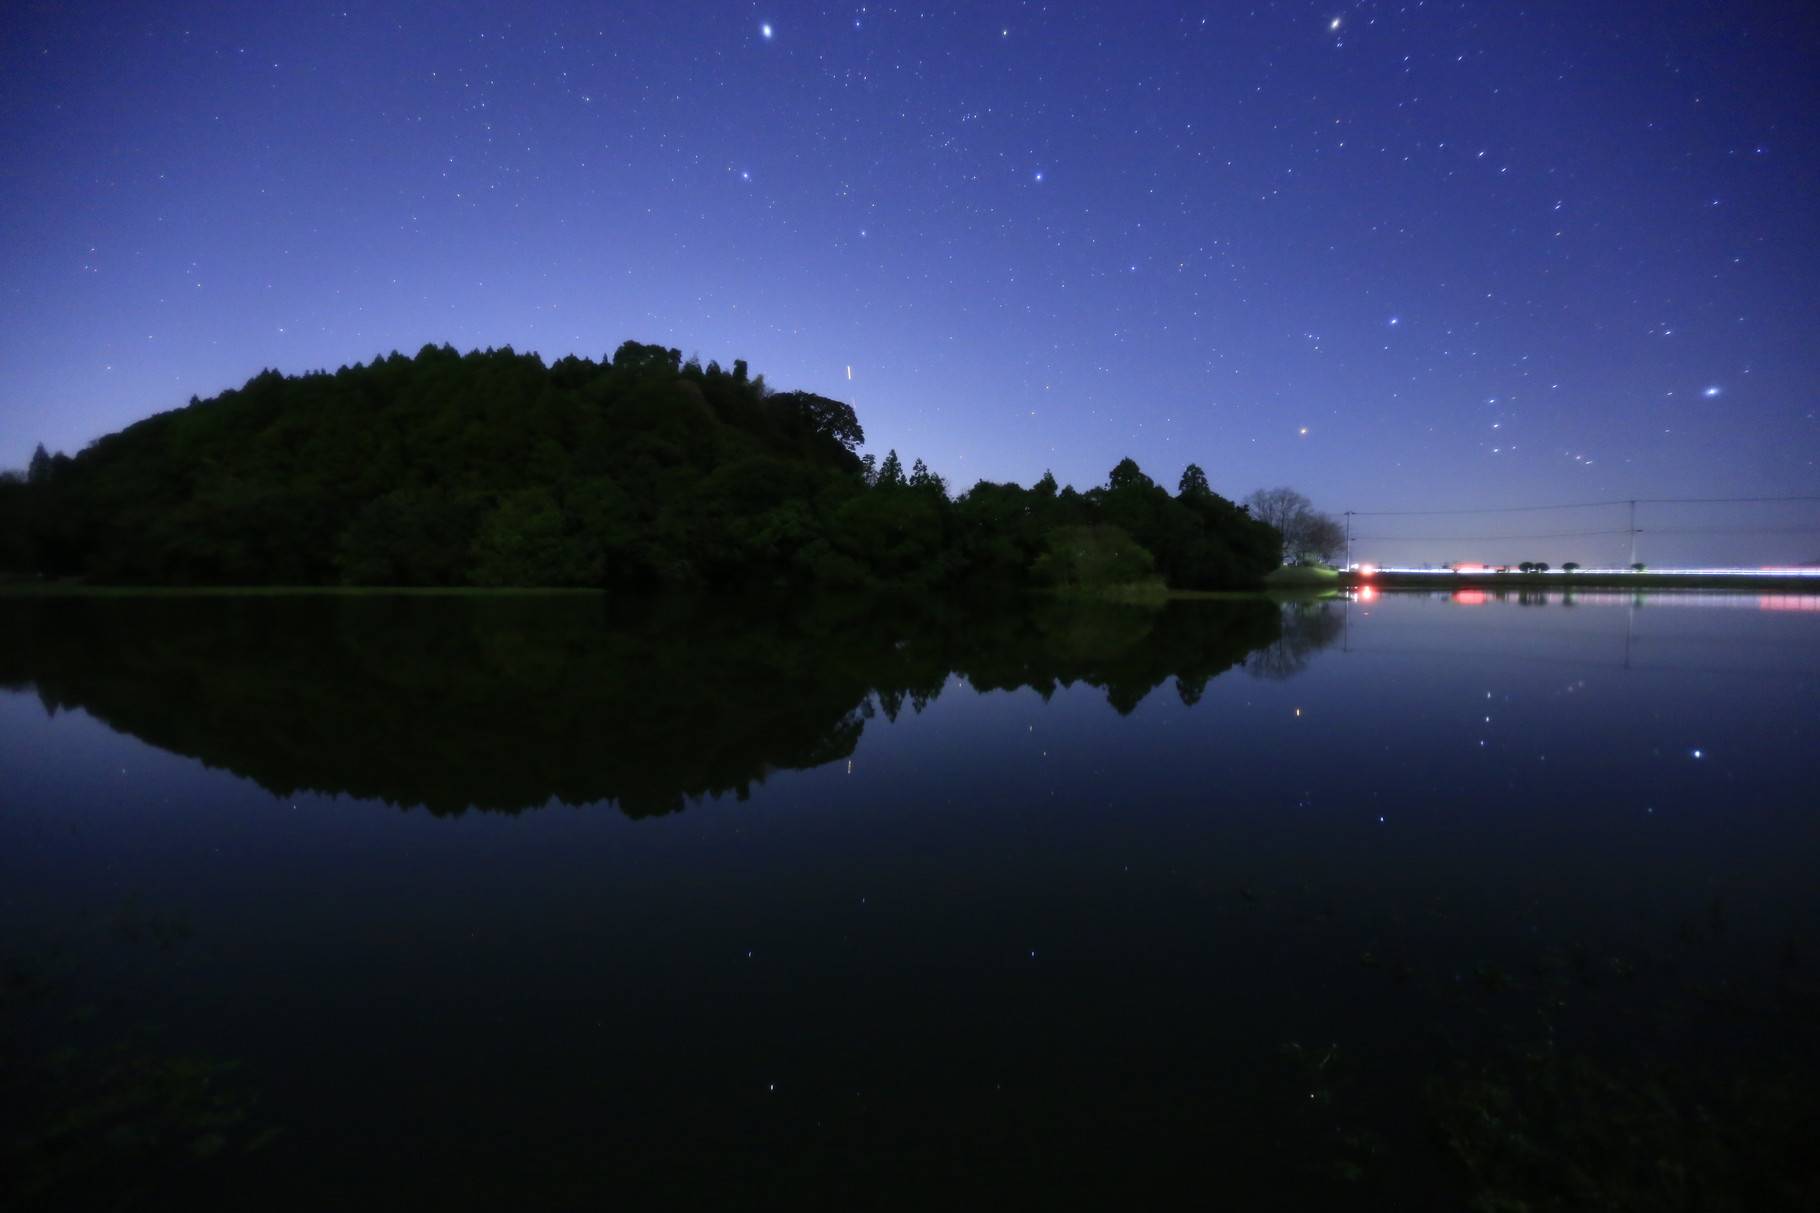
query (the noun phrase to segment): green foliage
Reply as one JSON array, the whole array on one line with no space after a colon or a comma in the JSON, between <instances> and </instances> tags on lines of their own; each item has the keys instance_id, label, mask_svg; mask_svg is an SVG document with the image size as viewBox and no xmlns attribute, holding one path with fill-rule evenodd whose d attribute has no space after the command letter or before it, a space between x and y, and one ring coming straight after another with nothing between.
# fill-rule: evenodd
<instances>
[{"instance_id":1,"label":"green foliage","mask_svg":"<svg viewBox=\"0 0 1820 1213\"><path fill-rule=\"evenodd\" d=\"M851 406L807 391L771 392L737 360L731 373L672 348L626 341L604 363L568 356L552 364L508 348L460 353L445 345L297 378L265 370L238 389L150 418L99 440L73 458L37 449L25 474L0 478L0 574L79 578L113 584L636 587L779 584L924 587L972 583L1017 588L1060 577L1070 584L1105 571L1054 557L1049 537L1060 528L1116 527L1172 587L1207 588L1254 584L1272 565L1273 540L1190 466L1174 499L1128 458L1113 469L1106 486L1081 494L1045 474L1031 489L983 483L957 500L924 461L858 454L865 434Z\"/></svg>"},{"instance_id":2,"label":"green foliage","mask_svg":"<svg viewBox=\"0 0 1820 1213\"><path fill-rule=\"evenodd\" d=\"M1103 524L1063 527L1051 532L1046 541L1047 550L1038 558L1034 570L1039 579L1066 590L1098 590L1140 581L1154 571L1154 557L1120 526Z\"/></svg>"}]
</instances>

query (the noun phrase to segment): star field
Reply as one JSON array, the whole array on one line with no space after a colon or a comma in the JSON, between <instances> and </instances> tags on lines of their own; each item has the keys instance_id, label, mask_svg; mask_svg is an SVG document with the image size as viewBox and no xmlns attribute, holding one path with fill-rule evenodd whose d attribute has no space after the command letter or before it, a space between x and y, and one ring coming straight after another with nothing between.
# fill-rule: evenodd
<instances>
[{"instance_id":1,"label":"star field","mask_svg":"<svg viewBox=\"0 0 1820 1213\"><path fill-rule=\"evenodd\" d=\"M1670 3L1141 4L1118 15L1091 4L825 5L761 4L269 6L122 3L35 9L5 19L0 140L0 466L22 467L36 443L68 451L138 418L239 384L268 365L293 374L436 343L601 357L628 337L749 364L775 387L813 389L855 403L872 449L922 457L958 490L982 479L1097 484L1124 454L1169 487L1190 460L1228 497L1288 483L1330 512L1542 506L1616 499L1797 496L1820 491L1815 220L1817 19L1802 9ZM1815 515L1714 506L1701 516L1726 534L1685 534L1652 561L1820 559ZM1591 541L1535 554L1586 561L1611 555Z\"/></svg>"}]
</instances>

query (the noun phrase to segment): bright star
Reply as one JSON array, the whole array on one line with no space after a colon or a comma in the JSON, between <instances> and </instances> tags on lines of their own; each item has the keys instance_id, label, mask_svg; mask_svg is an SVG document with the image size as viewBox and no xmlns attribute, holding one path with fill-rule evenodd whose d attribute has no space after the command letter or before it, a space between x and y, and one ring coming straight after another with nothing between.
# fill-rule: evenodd
<instances>
[{"instance_id":1,"label":"bright star","mask_svg":"<svg viewBox=\"0 0 1820 1213\"><path fill-rule=\"evenodd\" d=\"M773 27L769 24L763 24L761 27L761 35L766 39L770 39L773 34Z\"/></svg>"},{"instance_id":2,"label":"bright star","mask_svg":"<svg viewBox=\"0 0 1820 1213\"><path fill-rule=\"evenodd\" d=\"M1341 23L1341 19L1336 17L1330 22L1330 30L1339 30Z\"/></svg>"},{"instance_id":3,"label":"bright star","mask_svg":"<svg viewBox=\"0 0 1820 1213\"><path fill-rule=\"evenodd\" d=\"M1721 388L1716 386L1709 386L1703 390L1703 395L1707 397L1715 397L1721 394Z\"/></svg>"}]
</instances>

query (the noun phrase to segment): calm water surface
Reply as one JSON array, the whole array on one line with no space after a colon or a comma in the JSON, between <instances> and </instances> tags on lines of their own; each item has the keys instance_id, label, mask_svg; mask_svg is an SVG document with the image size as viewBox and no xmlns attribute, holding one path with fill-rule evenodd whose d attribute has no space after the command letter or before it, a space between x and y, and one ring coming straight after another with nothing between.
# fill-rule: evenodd
<instances>
[{"instance_id":1,"label":"calm water surface","mask_svg":"<svg viewBox=\"0 0 1820 1213\"><path fill-rule=\"evenodd\" d=\"M43 1206L312 1209L753 1206L787 1200L889 1208L1205 1202L1237 1208L1462 1208L1477 1195L1592 1208L1810 1208L1820 1194L1803 1150L1814 1133L1820 950L1820 599L1758 596L1459 600L1386 594L1369 601L986 612L896 604L612 607L592 597L0 599L0 957L4 957L8 1196Z\"/></svg>"}]
</instances>

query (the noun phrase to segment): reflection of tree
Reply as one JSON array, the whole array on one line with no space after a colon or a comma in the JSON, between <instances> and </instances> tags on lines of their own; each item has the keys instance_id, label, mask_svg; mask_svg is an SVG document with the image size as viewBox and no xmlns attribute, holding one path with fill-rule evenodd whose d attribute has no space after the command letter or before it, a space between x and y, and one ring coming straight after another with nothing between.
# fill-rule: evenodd
<instances>
[{"instance_id":1,"label":"reflection of tree","mask_svg":"<svg viewBox=\"0 0 1820 1213\"><path fill-rule=\"evenodd\" d=\"M1247 660L1246 669L1255 677L1273 680L1285 680L1303 671L1314 652L1339 642L1344 629L1343 607L1331 601L1283 603L1281 635L1276 642L1260 649Z\"/></svg>"},{"instance_id":2,"label":"reflection of tree","mask_svg":"<svg viewBox=\"0 0 1820 1213\"><path fill-rule=\"evenodd\" d=\"M894 599L720 602L662 599L630 605L585 593L549 596L230 596L13 598L0 604L0 685L34 687L48 710L79 707L121 732L250 778L278 796L303 790L340 793L443 813L613 801L632 817L672 811L705 797L744 796L773 769L808 769L851 755L870 716L922 710L957 671L979 689L1094 685L1123 713L1173 675L1184 696L1278 637L1277 612L1262 602L1172 603L1160 609L1101 603L997 603L985 608Z\"/></svg>"}]
</instances>

